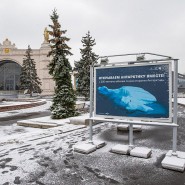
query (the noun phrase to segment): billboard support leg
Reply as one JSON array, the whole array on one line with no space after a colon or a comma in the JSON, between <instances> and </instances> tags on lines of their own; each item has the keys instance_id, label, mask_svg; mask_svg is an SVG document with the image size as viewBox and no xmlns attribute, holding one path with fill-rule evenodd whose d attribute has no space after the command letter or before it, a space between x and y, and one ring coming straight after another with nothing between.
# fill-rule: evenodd
<instances>
[{"instance_id":1,"label":"billboard support leg","mask_svg":"<svg viewBox=\"0 0 185 185\"><path fill-rule=\"evenodd\" d=\"M93 125L92 127L93 123L92 122L94 121L90 120L89 121L89 143L92 144L93 144Z\"/></svg>"},{"instance_id":2,"label":"billboard support leg","mask_svg":"<svg viewBox=\"0 0 185 185\"><path fill-rule=\"evenodd\" d=\"M130 124L129 127L129 146L132 147L133 147L133 124Z\"/></svg>"},{"instance_id":3,"label":"billboard support leg","mask_svg":"<svg viewBox=\"0 0 185 185\"><path fill-rule=\"evenodd\" d=\"M90 112L89 117L91 118L93 115L93 68L94 67L90 66ZM93 121L91 120L89 120L89 143L93 144Z\"/></svg>"},{"instance_id":4,"label":"billboard support leg","mask_svg":"<svg viewBox=\"0 0 185 185\"><path fill-rule=\"evenodd\" d=\"M173 146L172 155L176 155L175 156L177 155L176 150L177 152L177 127L173 127Z\"/></svg>"},{"instance_id":5,"label":"billboard support leg","mask_svg":"<svg viewBox=\"0 0 185 185\"><path fill-rule=\"evenodd\" d=\"M173 81L174 85L173 86L174 95L173 99L174 97L173 110L173 121L176 125L177 123L177 102L178 86L178 60L174 60L174 74ZM176 150L177 152L177 127L174 127L173 130L173 140L172 155L177 155Z\"/></svg>"}]
</instances>

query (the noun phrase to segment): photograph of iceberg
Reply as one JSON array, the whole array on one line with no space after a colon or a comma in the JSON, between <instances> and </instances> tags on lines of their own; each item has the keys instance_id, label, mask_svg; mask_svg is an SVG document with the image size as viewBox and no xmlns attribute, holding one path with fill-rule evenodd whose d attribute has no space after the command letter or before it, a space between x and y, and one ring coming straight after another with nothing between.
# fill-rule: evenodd
<instances>
[{"instance_id":1,"label":"photograph of iceberg","mask_svg":"<svg viewBox=\"0 0 185 185\"><path fill-rule=\"evenodd\" d=\"M118 89L109 89L105 86L103 86L98 88L98 93L107 99L112 105L112 107L118 107L121 109L125 110L127 113L127 115L138 115L142 113L151 115L152 114L158 114L165 115L166 113L166 111L164 107L157 102L156 98L152 94L145 90L141 88L137 87L128 86L124 86Z\"/></svg>"},{"instance_id":2,"label":"photograph of iceberg","mask_svg":"<svg viewBox=\"0 0 185 185\"><path fill-rule=\"evenodd\" d=\"M156 64L154 65L138 66L126 67L100 68L96 69L95 99L95 114L97 115L110 116L129 117L156 118L163 118L168 119L170 115L170 97L169 64Z\"/></svg>"}]
</instances>

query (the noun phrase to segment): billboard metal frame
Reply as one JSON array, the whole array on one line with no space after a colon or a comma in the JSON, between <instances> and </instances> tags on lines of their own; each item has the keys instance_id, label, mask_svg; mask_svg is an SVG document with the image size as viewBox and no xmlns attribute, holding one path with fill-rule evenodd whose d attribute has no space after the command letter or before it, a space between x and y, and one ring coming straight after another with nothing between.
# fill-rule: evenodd
<instances>
[{"instance_id":1,"label":"billboard metal frame","mask_svg":"<svg viewBox=\"0 0 185 185\"><path fill-rule=\"evenodd\" d=\"M114 119L102 118L98 117L94 115L94 98L93 100L94 94L93 96L94 90L94 68L97 67L101 67L101 65L95 65L97 66L92 65L90 68L90 104L89 125L89 143L93 143L93 122L96 121L101 121L118 123L129 124L129 146L133 148L133 125L137 125L158 126L169 127L173 128L172 152L172 155L177 156L177 130L178 126L177 121L177 103L178 83L178 59L173 59L172 57L161 55L150 53L141 53L144 54L148 54L156 56L165 57L161 59L144 60L140 61L129 61L113 63L104 64L103 67L107 66L123 65L127 64L132 63L132 65L138 65L141 63L146 63L144 64L151 63L155 63L155 64L163 62L171 62L173 67L174 74L172 79L171 82L173 81L173 91L172 89L173 95L173 112L171 122L167 123L168 122L163 122L163 120L158 120L161 122L147 121L143 121L118 119L112 118ZM136 54L132 54L114 55L99 57L99 59L102 58L115 57L119 56L138 55L138 53Z\"/></svg>"},{"instance_id":2,"label":"billboard metal frame","mask_svg":"<svg viewBox=\"0 0 185 185\"><path fill-rule=\"evenodd\" d=\"M96 114L96 88L95 88L97 84L96 79L96 71L99 69L116 68L129 68L139 66L146 66L159 65L168 64L169 66L168 75L169 73L169 89L168 87L169 93L169 100L172 98L172 69L171 62L165 62L159 63L160 62L156 63L148 63L136 64L124 65L108 66L98 67L94 67L94 117L112 118L124 119L133 120L147 121L162 122L172 122L172 102L169 101L169 113L169 117L167 118L154 118L138 117L134 117L118 116L114 116L102 115Z\"/></svg>"}]
</instances>

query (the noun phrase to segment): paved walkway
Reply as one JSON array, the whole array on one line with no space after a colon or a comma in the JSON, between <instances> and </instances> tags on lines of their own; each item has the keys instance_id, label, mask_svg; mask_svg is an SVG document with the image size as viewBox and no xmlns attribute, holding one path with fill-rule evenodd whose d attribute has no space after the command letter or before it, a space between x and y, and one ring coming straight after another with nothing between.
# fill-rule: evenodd
<instances>
[{"instance_id":1,"label":"paved walkway","mask_svg":"<svg viewBox=\"0 0 185 185\"><path fill-rule=\"evenodd\" d=\"M11 129L6 128L3 137L0 136L0 183L4 185L12 184L31 185L41 184L44 185L59 185L63 184L68 185L95 185L100 184L119 185L133 185L135 184L150 185L164 184L162 185L185 184L185 178L184 174L164 169L161 166L161 162L165 155L172 145L171 141L172 135L171 128L147 127L143 127L142 132L134 133L134 144L137 146L152 147L152 156L148 159L137 158L130 156L114 154L108 151L116 144L128 144L128 132L117 132L115 124L105 123L99 124L93 127L94 140L104 141L108 144L106 146L88 155L85 155L73 152L72 148L74 144L88 141L89 137L88 128L82 125L74 125L68 124L66 119L63 124L61 120L52 120L48 117L43 117L39 119L43 122L56 122L61 125L57 127L48 129L41 129L27 128L16 126L11 127ZM179 117L178 150L184 151L185 146L184 142L185 138L184 132L185 128L183 117ZM184 99L178 99L179 103L185 104ZM149 178L145 178L147 173ZM41 107L40 108L36 109L37 112Z\"/></svg>"},{"instance_id":2,"label":"paved walkway","mask_svg":"<svg viewBox=\"0 0 185 185\"><path fill-rule=\"evenodd\" d=\"M20 184L23 185L34 185L38 184L47 185L96 185L100 184L105 185L133 185L137 184L148 185L156 185L161 184L166 185L181 184L185 184L185 178L184 173L181 173L164 169L161 166L161 162L168 150L171 149L171 142L172 134L171 129L154 127L143 127L142 132L134 133L134 142L135 146L142 146L152 148L152 155L149 159L137 158L131 156L114 154L109 151L116 144L128 144L128 132L117 132L115 124L105 123L103 124L99 124L93 127L94 138L100 141L104 141L108 144L106 146L88 155L85 155L73 152L73 144L87 142L89 137L88 128L82 128L68 132L63 132L62 127L58 127L50 129L37 129L31 132L14 135L14 134L0 139L0 177L2 185ZM182 131L179 132L178 143L178 149L184 152L185 144L184 131L185 127L181 120L180 121ZM69 126L66 130L69 131ZM146 179L146 173L148 176Z\"/></svg>"}]
</instances>

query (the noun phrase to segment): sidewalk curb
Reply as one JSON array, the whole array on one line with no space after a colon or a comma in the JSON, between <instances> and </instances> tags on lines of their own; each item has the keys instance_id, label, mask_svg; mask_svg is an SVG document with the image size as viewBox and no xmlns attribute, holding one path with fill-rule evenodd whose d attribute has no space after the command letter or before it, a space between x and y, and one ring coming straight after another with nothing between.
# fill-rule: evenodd
<instances>
[{"instance_id":1,"label":"sidewalk curb","mask_svg":"<svg viewBox=\"0 0 185 185\"><path fill-rule=\"evenodd\" d=\"M29 108L42 105L45 104L46 104L46 100L38 100L40 101L31 102L26 104L22 104L18 105L20 104L14 105L8 105L1 107L0 108L0 112L5 112L15 110L17 110Z\"/></svg>"}]
</instances>

